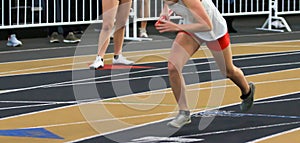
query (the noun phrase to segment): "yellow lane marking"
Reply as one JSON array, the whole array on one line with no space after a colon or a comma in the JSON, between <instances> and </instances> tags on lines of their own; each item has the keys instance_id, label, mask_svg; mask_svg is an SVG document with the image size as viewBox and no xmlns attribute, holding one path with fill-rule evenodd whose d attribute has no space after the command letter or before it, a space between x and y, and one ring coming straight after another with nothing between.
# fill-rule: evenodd
<instances>
[{"instance_id":1,"label":"yellow lane marking","mask_svg":"<svg viewBox=\"0 0 300 143\"><path fill-rule=\"evenodd\" d=\"M298 129L295 129L282 133L277 134L273 136L268 137L264 139L257 141L253 141L256 143L286 143L290 142L299 143L300 141L299 134L300 136L300 128L296 128Z\"/></svg>"},{"instance_id":2,"label":"yellow lane marking","mask_svg":"<svg viewBox=\"0 0 300 143\"><path fill-rule=\"evenodd\" d=\"M93 62L95 58L95 55L90 55L86 56L82 56L66 57L62 58L44 59L38 60L20 61L16 62L0 63L0 77L3 76L8 76L24 74L41 73L49 72L64 71L82 69L87 69L89 64ZM166 54L170 50L152 50L150 51L143 51L124 53L124 55L129 55L130 60L131 59L137 61L137 63L142 63L146 61L152 60L157 61L161 61L163 56L164 57L166 57L165 53ZM113 55L111 54L106 54L104 58L106 64L111 64L111 62ZM131 54L133 54L131 58L130 57ZM134 55L138 55L139 56L134 56Z\"/></svg>"},{"instance_id":3,"label":"yellow lane marking","mask_svg":"<svg viewBox=\"0 0 300 143\"><path fill-rule=\"evenodd\" d=\"M0 63L0 76L8 76L24 74L43 73L48 72L65 71L88 68L88 64L94 61L95 55L89 55L87 56L79 56L59 58L47 59L35 60L14 62ZM233 55L248 54L255 54L260 53L292 51L299 50L299 46L294 45L299 45L299 41L294 42L285 42L280 44L280 46L270 43L255 44L251 45L247 44L237 44L232 46ZM169 49L158 49L160 50L137 51L124 53L128 58L139 63L155 62L166 61L169 55ZM208 52L207 48L203 47L203 49L198 51L192 58L210 57L210 53ZM111 64L112 54L108 54L104 57L106 64Z\"/></svg>"},{"instance_id":4,"label":"yellow lane marking","mask_svg":"<svg viewBox=\"0 0 300 143\"><path fill-rule=\"evenodd\" d=\"M99 134L103 134L139 125L147 124L147 123L166 119L174 116L177 111L177 107L173 96L169 88L154 92L148 92L100 101L61 108L18 116L0 120L0 129L12 129L23 128L42 127L64 138L64 140L50 140L55 143L70 141ZM224 97L221 101L220 105L227 105L241 102L240 101L239 96L240 90L228 80L218 81L191 85L187 86L187 95L189 106L191 109L199 111L208 106L215 106L219 103L214 103L208 104L210 99L214 98L217 100L221 98L224 91ZM292 85L300 85L300 80L292 80L299 77L300 69L295 69L293 70L282 71L251 76L247 77L248 80L256 83L257 90L256 95L256 99L260 99L273 96L300 91L300 86L289 86ZM0 137L9 141L10 139L24 142L24 138L10 137ZM38 142L45 141L42 139L33 139L29 142ZM218 87L210 88L213 86L211 85L221 85ZM128 103L146 103L144 104L126 104ZM226 82L226 86L222 88L223 83ZM217 95L210 95L215 93L222 93ZM119 104L111 103L108 102L116 102Z\"/></svg>"}]
</instances>

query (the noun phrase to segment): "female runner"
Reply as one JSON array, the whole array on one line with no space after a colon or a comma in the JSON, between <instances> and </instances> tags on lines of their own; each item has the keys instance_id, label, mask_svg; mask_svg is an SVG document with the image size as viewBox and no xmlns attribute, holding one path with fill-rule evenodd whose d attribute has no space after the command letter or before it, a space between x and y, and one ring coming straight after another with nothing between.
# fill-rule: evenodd
<instances>
[{"instance_id":1,"label":"female runner","mask_svg":"<svg viewBox=\"0 0 300 143\"><path fill-rule=\"evenodd\" d=\"M160 33L167 32L178 32L171 49L171 53L168 62L168 66L169 78L172 90L179 107L179 113L173 120L168 123L169 126L179 128L191 122L190 112L187 104L185 92L185 82L182 74L182 70L185 64L195 52L199 49L201 44L205 43L210 50L221 72L239 87L242 95L240 97L242 100L240 107L242 111L247 111L252 107L255 89L253 82L248 83L242 71L233 64L232 58L232 54L230 46L230 38L227 29L226 21L222 16L211 0L164 0L165 4L164 9L161 15L162 17L166 17L166 20L160 20L155 24L156 28ZM168 20L169 8L175 12L178 15L182 16L183 20L183 24L176 24Z\"/></svg>"}]
</instances>

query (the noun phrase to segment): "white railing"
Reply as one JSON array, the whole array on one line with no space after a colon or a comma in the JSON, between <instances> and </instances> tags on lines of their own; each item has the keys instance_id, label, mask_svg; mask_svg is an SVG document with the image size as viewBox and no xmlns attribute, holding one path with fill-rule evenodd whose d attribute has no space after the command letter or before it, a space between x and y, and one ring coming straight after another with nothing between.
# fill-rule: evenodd
<instances>
[{"instance_id":1,"label":"white railing","mask_svg":"<svg viewBox=\"0 0 300 143\"><path fill-rule=\"evenodd\" d=\"M0 23L0 29L24 28L31 27L51 26L58 25L66 25L100 23L103 21L97 16L101 14L101 9L98 8L101 7L101 0L0 0L0 9L1 14Z\"/></svg>"},{"instance_id":2,"label":"white railing","mask_svg":"<svg viewBox=\"0 0 300 143\"><path fill-rule=\"evenodd\" d=\"M26 28L31 27L36 27L60 25L72 25L81 24L102 23L102 20L100 16L101 12L101 0L0 0L0 29ZM274 30L270 25L273 20L279 20L283 22L289 32L291 30L284 19L277 15L296 14L300 14L300 0L235 0L234 4L230 4L230 0L212 0L224 16L233 16L256 15L267 15L269 16L267 20L260 30ZM137 40L150 40L152 39L138 38L138 23L142 21L151 21L158 20L163 4L163 0L149 0L150 4L150 12L148 17L143 14L140 14L140 10L142 11L146 7L140 4L145 0L133 0L132 11L129 19L132 23L130 27L126 26L126 39ZM171 19L179 19L179 16L173 15Z\"/></svg>"},{"instance_id":3,"label":"white railing","mask_svg":"<svg viewBox=\"0 0 300 143\"><path fill-rule=\"evenodd\" d=\"M224 16L234 16L241 15L239 16L246 15L258 15L267 14L269 13L269 9L267 8L266 4L268 4L268 0L213 0L213 1L219 10L223 15Z\"/></svg>"},{"instance_id":4,"label":"white railing","mask_svg":"<svg viewBox=\"0 0 300 143\"><path fill-rule=\"evenodd\" d=\"M271 24L273 20L279 20L284 24L287 31L291 31L289 26L283 17L278 17L278 15L293 14L300 14L300 0L243 0L235 0L231 3L232 0L212 0L223 16L236 16L259 15L268 15L268 18L265 23L261 28L256 28L259 30L265 30L282 32L285 30L278 30L272 28ZM133 22L133 27L132 34L127 33L127 39L140 40L149 40L149 38L139 38L137 35L137 23L141 21L148 20L156 20L159 18L159 14L162 6L162 0L151 0L152 6L154 5L154 11L152 11L152 15L148 17L138 17L138 7L143 0L133 0L133 7L134 11ZM172 18L177 19L181 17L174 15Z\"/></svg>"},{"instance_id":5,"label":"white railing","mask_svg":"<svg viewBox=\"0 0 300 143\"><path fill-rule=\"evenodd\" d=\"M277 11L279 15L292 14L299 14L300 12L300 1L298 0L278 0L278 6Z\"/></svg>"}]
</instances>

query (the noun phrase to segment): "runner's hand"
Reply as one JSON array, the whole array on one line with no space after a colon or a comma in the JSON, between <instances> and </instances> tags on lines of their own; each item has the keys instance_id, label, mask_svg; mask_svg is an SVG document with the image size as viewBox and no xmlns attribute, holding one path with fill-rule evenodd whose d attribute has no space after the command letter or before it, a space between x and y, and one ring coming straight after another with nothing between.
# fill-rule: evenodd
<instances>
[{"instance_id":1,"label":"runner's hand","mask_svg":"<svg viewBox=\"0 0 300 143\"><path fill-rule=\"evenodd\" d=\"M156 29L161 33L167 32L171 32L180 31L179 25L174 23L171 21L166 20L162 20L157 24L155 25Z\"/></svg>"}]
</instances>

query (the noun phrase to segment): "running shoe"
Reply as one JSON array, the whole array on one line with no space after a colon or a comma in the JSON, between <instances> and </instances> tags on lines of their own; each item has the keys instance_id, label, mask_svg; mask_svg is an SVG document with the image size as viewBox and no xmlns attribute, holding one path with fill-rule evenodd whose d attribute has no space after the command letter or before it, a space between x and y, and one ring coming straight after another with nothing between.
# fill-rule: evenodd
<instances>
[{"instance_id":1,"label":"running shoe","mask_svg":"<svg viewBox=\"0 0 300 143\"><path fill-rule=\"evenodd\" d=\"M191 123L191 118L188 111L188 114L187 111L180 110L178 115L171 121L167 124L169 127L181 128L183 126L187 124Z\"/></svg>"},{"instance_id":2,"label":"running shoe","mask_svg":"<svg viewBox=\"0 0 300 143\"><path fill-rule=\"evenodd\" d=\"M50 37L50 43L58 43L59 41L58 35L60 35L56 32L53 32Z\"/></svg>"},{"instance_id":3,"label":"running shoe","mask_svg":"<svg viewBox=\"0 0 300 143\"><path fill-rule=\"evenodd\" d=\"M245 112L249 110L253 105L254 99L255 87L254 83L250 82L249 84L250 88L250 92L248 97L245 99L244 98L241 104L240 103L240 108L242 112Z\"/></svg>"},{"instance_id":4,"label":"running shoe","mask_svg":"<svg viewBox=\"0 0 300 143\"><path fill-rule=\"evenodd\" d=\"M124 56L121 55L120 54L116 60L114 57L112 63L115 64L130 65L134 64L134 62L126 59Z\"/></svg>"},{"instance_id":5,"label":"running shoe","mask_svg":"<svg viewBox=\"0 0 300 143\"><path fill-rule=\"evenodd\" d=\"M14 34L10 35L10 37L8 38L7 45L9 47L15 47L23 45L21 44L23 43L19 40L17 38L15 34Z\"/></svg>"},{"instance_id":6,"label":"running shoe","mask_svg":"<svg viewBox=\"0 0 300 143\"><path fill-rule=\"evenodd\" d=\"M91 68L89 69L94 69L103 68L104 66L104 62L101 56L97 56L94 62L89 66Z\"/></svg>"},{"instance_id":7,"label":"running shoe","mask_svg":"<svg viewBox=\"0 0 300 143\"><path fill-rule=\"evenodd\" d=\"M148 38L148 36L147 32L145 28L139 28L140 35L139 36L139 37L144 38Z\"/></svg>"},{"instance_id":8,"label":"running shoe","mask_svg":"<svg viewBox=\"0 0 300 143\"><path fill-rule=\"evenodd\" d=\"M80 39L75 36L73 32L69 32L65 39L64 38L63 42L68 43L77 43L81 41Z\"/></svg>"}]
</instances>

